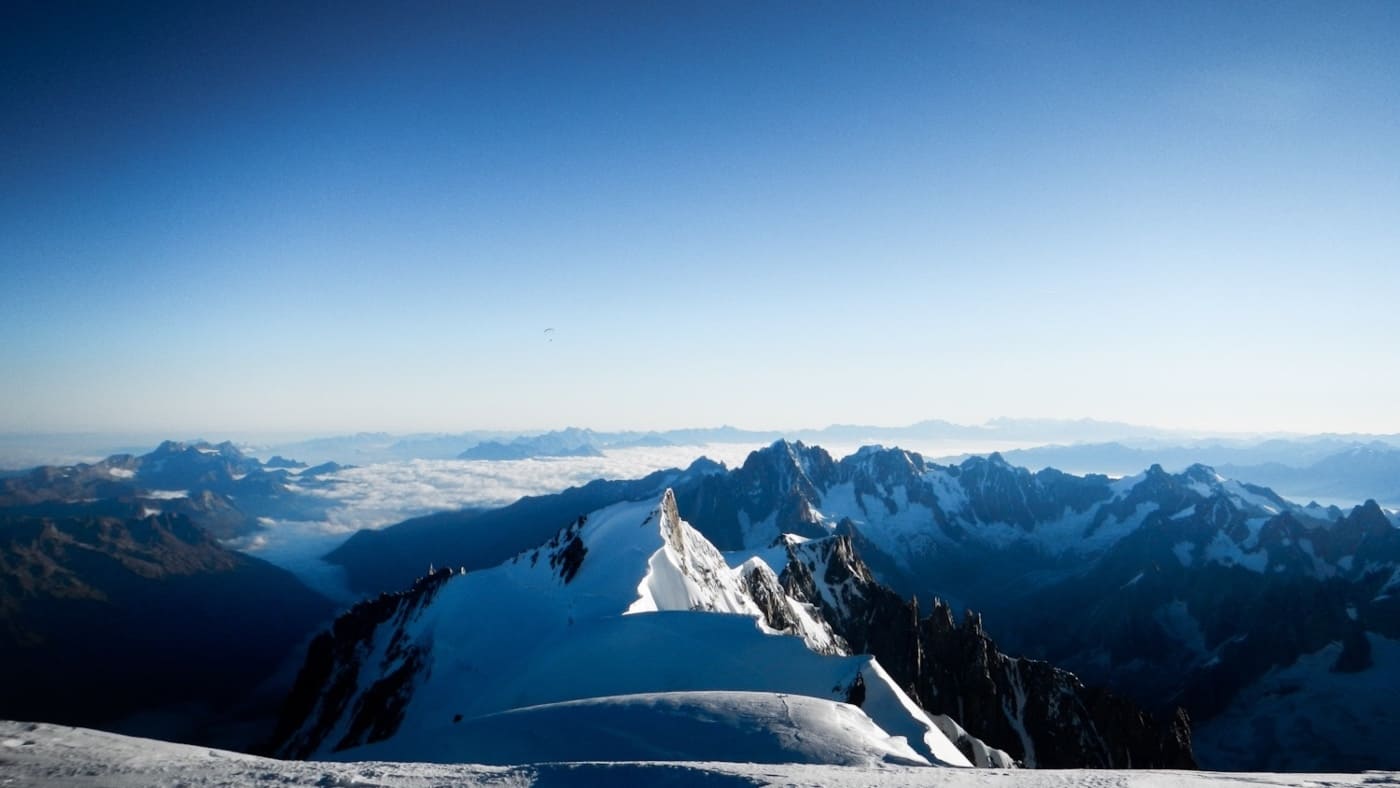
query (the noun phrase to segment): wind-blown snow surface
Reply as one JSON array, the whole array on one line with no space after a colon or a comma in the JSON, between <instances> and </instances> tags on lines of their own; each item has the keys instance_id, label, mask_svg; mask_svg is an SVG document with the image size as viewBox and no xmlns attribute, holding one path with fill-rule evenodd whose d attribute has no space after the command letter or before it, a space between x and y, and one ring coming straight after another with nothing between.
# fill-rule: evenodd
<instances>
[{"instance_id":1,"label":"wind-blown snow surface","mask_svg":"<svg viewBox=\"0 0 1400 788\"><path fill-rule=\"evenodd\" d=\"M601 510L562 531L552 543L494 568L452 576L420 607L404 609L393 623L376 630L355 669L358 688L338 712L323 699L288 749L318 757L363 757L354 748L366 744L347 711L375 695L374 682L407 670L401 719L388 738L373 745L373 757L397 760L458 760L464 722L510 710L594 698L668 692L767 693L770 705L779 694L803 696L826 703L846 698L859 677L864 685L864 703L832 714L864 716L881 741L900 736L906 743L873 744L865 733L847 746L869 753L905 753L904 758L968 767L967 759L870 656L839 656L843 645L821 618L782 593L770 568L756 561L733 569L710 543L680 518L670 489L658 502L621 503ZM798 624L792 635L771 630L749 589L754 582L763 583ZM753 729L768 713L752 702L730 706L731 717L746 709L758 716L743 724Z\"/></svg>"},{"instance_id":2,"label":"wind-blown snow surface","mask_svg":"<svg viewBox=\"0 0 1400 788\"><path fill-rule=\"evenodd\" d=\"M399 759L421 748L424 760L505 765L530 762L652 760L720 760L756 763L823 763L841 765L874 765L880 763L928 765L902 738L891 738L855 706L786 693L710 692L649 693L578 700L516 709L468 720L451 729L451 741L411 741L387 745ZM345 753L357 760L379 757L379 745L370 745Z\"/></svg>"},{"instance_id":3,"label":"wind-blown snow surface","mask_svg":"<svg viewBox=\"0 0 1400 788\"><path fill-rule=\"evenodd\" d=\"M404 788L436 788L447 785L492 787L631 785L660 786L825 786L829 788L865 788L869 786L945 786L949 788L1066 788L1077 785L1092 788L1267 788L1271 786L1329 786L1333 788L1380 788L1400 785L1400 774L1377 772L1345 775L1277 774L1227 774L1203 772L1065 771L935 769L884 764L857 766L715 762L561 762L508 766L390 762L333 763L280 760L55 725L0 721L0 785L24 788L238 788L257 785Z\"/></svg>"}]
</instances>

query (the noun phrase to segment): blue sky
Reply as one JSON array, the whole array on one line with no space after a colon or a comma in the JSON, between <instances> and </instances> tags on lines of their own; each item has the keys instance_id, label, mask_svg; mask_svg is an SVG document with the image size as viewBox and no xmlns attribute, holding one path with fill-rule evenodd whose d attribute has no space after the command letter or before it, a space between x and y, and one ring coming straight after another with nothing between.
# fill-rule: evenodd
<instances>
[{"instance_id":1,"label":"blue sky","mask_svg":"<svg viewBox=\"0 0 1400 788\"><path fill-rule=\"evenodd\" d=\"M1392 3L710 3L472 4L7 4L0 15L0 390L0 431L149 430L214 436L220 431L449 430L467 428L654 428L719 424L778 427L1012 416L1091 417L1214 430L1400 432L1400 47L1400 5Z\"/></svg>"}]
</instances>

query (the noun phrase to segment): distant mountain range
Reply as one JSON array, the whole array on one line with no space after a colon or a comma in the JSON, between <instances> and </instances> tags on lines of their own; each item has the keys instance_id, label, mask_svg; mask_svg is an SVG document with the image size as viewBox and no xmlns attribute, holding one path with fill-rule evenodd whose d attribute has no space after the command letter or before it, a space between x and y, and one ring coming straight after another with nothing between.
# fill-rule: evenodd
<instances>
[{"instance_id":1,"label":"distant mountain range","mask_svg":"<svg viewBox=\"0 0 1400 788\"><path fill-rule=\"evenodd\" d=\"M364 589L420 571L426 565L489 564L509 551L509 535L519 535L518 550L542 538L541 517L562 521L615 501L643 499L671 486L681 514L718 548L740 554L768 551L787 534L816 539L847 533L877 578L900 593L982 609L987 628L1016 650L1047 658L1163 712L1181 703L1213 738L1204 749L1219 754L1224 741L1245 732L1208 724L1222 718L1248 727L1253 746L1230 767L1264 768L1286 754L1307 759L1283 746L1290 719L1262 720L1232 706L1280 670L1311 660L1330 676L1354 676L1347 686L1368 687L1400 676L1400 666L1385 661L1400 633L1400 544L1393 518L1373 503L1350 510L1293 504L1265 487L1233 481L1198 463L1173 475L1158 465L1124 479L1017 468L998 455L938 466L909 451L868 448L839 462L818 448L780 440L731 471L706 463L632 482L599 482L555 496L532 498L490 513L442 514L356 537L331 556ZM1367 749L1339 694L1332 703L1294 712L1327 721L1311 749L1314 769L1393 766L1390 753Z\"/></svg>"},{"instance_id":2,"label":"distant mountain range","mask_svg":"<svg viewBox=\"0 0 1400 788\"><path fill-rule=\"evenodd\" d=\"M1116 442L1064 446L1056 445L1003 452L1007 461L1030 468L1055 468L1072 472L1127 475L1157 463L1169 470L1181 470L1197 462L1210 465L1231 478L1244 479L1268 486L1283 495L1302 502L1313 500L1354 504L1373 498L1385 506L1400 507L1400 441L1391 436L1386 440L1372 439L1363 442L1340 436L1322 436L1305 439L1277 439L1253 443L1208 443L1181 445L1131 446Z\"/></svg>"},{"instance_id":3,"label":"distant mountain range","mask_svg":"<svg viewBox=\"0 0 1400 788\"><path fill-rule=\"evenodd\" d=\"M599 431L575 428L544 432L474 431L451 434L394 435L387 433L364 433L258 446L258 454L280 453L312 460L362 464L420 459L521 459L534 456L581 456L555 453L562 449L576 451L587 445L596 451L649 446L694 446L715 443L767 444L779 439L801 440L810 443L844 444L948 441L1017 443L1028 445L1047 443L1121 441L1187 441L1191 437L1182 432L1125 423L1090 420L1020 419L1001 418L978 425L963 425L941 420L927 420L899 427L840 424L821 428L790 430L754 430L728 426L651 431ZM479 453L470 454L476 447L484 447Z\"/></svg>"},{"instance_id":4,"label":"distant mountain range","mask_svg":"<svg viewBox=\"0 0 1400 788\"><path fill-rule=\"evenodd\" d=\"M318 486L320 477L343 468L331 462L312 468L279 457L268 465L246 455L228 441L221 444L165 442L146 455L114 455L100 462L63 466L43 466L0 478L0 509L18 513L49 515L85 515L94 503L105 517L117 514L141 518L163 513L182 513L214 536L225 539L258 531L260 517L307 520L325 517L325 500L305 494L305 488ZM290 486L295 478L298 488Z\"/></svg>"},{"instance_id":5,"label":"distant mountain range","mask_svg":"<svg viewBox=\"0 0 1400 788\"><path fill-rule=\"evenodd\" d=\"M598 457L603 455L599 445L608 445L607 437L591 431L571 428L538 436L516 438L508 442L490 441L483 442L461 453L457 458L471 460L516 460L537 457Z\"/></svg>"}]
</instances>

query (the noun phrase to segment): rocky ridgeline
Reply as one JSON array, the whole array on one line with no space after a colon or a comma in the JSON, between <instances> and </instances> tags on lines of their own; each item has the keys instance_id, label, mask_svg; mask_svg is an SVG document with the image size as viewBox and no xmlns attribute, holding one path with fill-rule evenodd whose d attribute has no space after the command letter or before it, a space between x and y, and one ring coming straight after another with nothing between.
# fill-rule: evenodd
<instances>
[{"instance_id":1,"label":"rocky ridgeline","mask_svg":"<svg viewBox=\"0 0 1400 788\"><path fill-rule=\"evenodd\" d=\"M983 629L980 616L970 611L957 626L948 607L936 599L931 613L920 620L917 601L904 599L877 582L857 554L848 535L806 542L787 540L789 559L780 579L790 595L812 602L855 653L872 653L892 676L930 713L952 716L975 738L1009 753L1026 766L1044 768L1195 768L1187 716L1179 709L1163 721L1147 713L1128 700L1101 689L1086 687L1077 677L1048 663L1003 655Z\"/></svg>"}]
</instances>

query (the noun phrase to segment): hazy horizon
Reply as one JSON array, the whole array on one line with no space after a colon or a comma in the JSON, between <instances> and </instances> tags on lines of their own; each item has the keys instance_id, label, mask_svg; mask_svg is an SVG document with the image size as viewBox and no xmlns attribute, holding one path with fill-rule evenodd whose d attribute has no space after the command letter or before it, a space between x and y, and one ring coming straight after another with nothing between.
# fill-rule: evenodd
<instances>
[{"instance_id":1,"label":"hazy horizon","mask_svg":"<svg viewBox=\"0 0 1400 788\"><path fill-rule=\"evenodd\" d=\"M1068 428L1077 425L1098 429L1121 428L1134 434L1161 433L1172 437L1266 439L1270 437L1375 436L1400 435L1400 432L1279 429L1249 430L1216 430L1104 419L1090 417L995 416L981 421L959 421L934 417L904 422L846 421L791 425L773 425L758 423L679 424L642 428L624 425L572 423L543 426L488 427L470 424L397 428L390 426L375 426L310 429L265 430L244 428L131 428L52 430L0 430L0 438L73 438L96 437L158 438L162 440L220 442L224 440L267 441L311 440L371 435L383 435L397 438L466 435L532 436L578 429L602 433L659 433L712 430L736 430L745 432L797 434L844 428L866 428L895 431L927 424L944 424L961 429L1012 430L1034 426Z\"/></svg>"}]
</instances>

